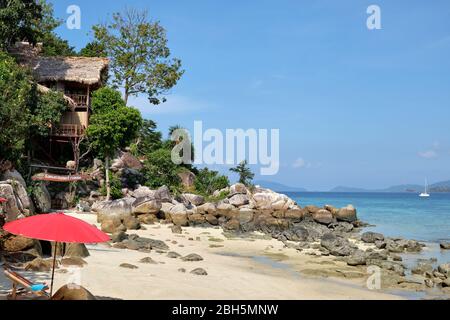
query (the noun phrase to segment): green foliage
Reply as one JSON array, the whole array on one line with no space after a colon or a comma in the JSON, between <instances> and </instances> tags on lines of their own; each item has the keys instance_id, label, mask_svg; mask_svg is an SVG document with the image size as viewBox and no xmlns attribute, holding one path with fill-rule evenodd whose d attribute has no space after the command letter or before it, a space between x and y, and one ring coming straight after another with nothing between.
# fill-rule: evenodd
<instances>
[{"instance_id":1,"label":"green foliage","mask_svg":"<svg viewBox=\"0 0 450 320\"><path fill-rule=\"evenodd\" d=\"M89 126L87 130L87 135L89 139L91 146L95 152L99 154L103 157L108 157L113 155L117 149L127 147L135 138L137 133L142 123L142 118L139 111L134 108L121 106L107 111L103 113L94 113L91 117Z\"/></svg>"},{"instance_id":2,"label":"green foliage","mask_svg":"<svg viewBox=\"0 0 450 320\"><path fill-rule=\"evenodd\" d=\"M0 161L5 160L17 161L23 153L27 136L30 117L31 115L28 106L30 102L30 92L32 88L30 75L17 65L14 60L4 53L0 52L0 129Z\"/></svg>"},{"instance_id":3,"label":"green foliage","mask_svg":"<svg viewBox=\"0 0 450 320\"><path fill-rule=\"evenodd\" d=\"M110 181L111 194L110 194L112 199L119 199L123 197L122 190L121 182L120 179L113 174L110 171L108 172ZM107 194L107 189L105 184L104 183L100 189L100 193L104 196L108 195Z\"/></svg>"},{"instance_id":4,"label":"green foliage","mask_svg":"<svg viewBox=\"0 0 450 320\"><path fill-rule=\"evenodd\" d=\"M0 0L0 48L5 49L16 42L25 39L32 43L36 43L38 38L42 31L39 29L40 23L43 17L43 9L39 2L32 0Z\"/></svg>"},{"instance_id":5,"label":"green foliage","mask_svg":"<svg viewBox=\"0 0 450 320\"><path fill-rule=\"evenodd\" d=\"M43 42L43 48L42 55L51 56L61 55L65 56L70 55L75 55L74 49L64 40L54 33L54 29L61 25L63 21L53 17L53 5L43 0L0 0L0 48L4 49L18 41L26 40L33 44L39 42Z\"/></svg>"},{"instance_id":6,"label":"green foliage","mask_svg":"<svg viewBox=\"0 0 450 320\"><path fill-rule=\"evenodd\" d=\"M104 87L97 90L92 93L91 107L94 114L98 114L105 113L112 110L116 110L121 107L126 107L125 103L119 91L113 89L109 87Z\"/></svg>"},{"instance_id":7,"label":"green foliage","mask_svg":"<svg viewBox=\"0 0 450 320\"><path fill-rule=\"evenodd\" d=\"M253 180L254 176L250 169L247 165L247 161L245 160L238 165L234 168L230 168L230 171L234 172L238 174L239 174L239 182L247 186L252 186L251 181Z\"/></svg>"},{"instance_id":8,"label":"green foliage","mask_svg":"<svg viewBox=\"0 0 450 320\"><path fill-rule=\"evenodd\" d=\"M89 57L106 57L107 55L106 53L104 44L97 41L92 41L94 42L89 42L85 47L80 50L79 54L80 56Z\"/></svg>"},{"instance_id":9,"label":"green foliage","mask_svg":"<svg viewBox=\"0 0 450 320\"><path fill-rule=\"evenodd\" d=\"M130 146L132 154L135 156L142 156L152 152L162 147L162 142L161 140L162 136L161 132L156 130L157 126L155 122L151 120L144 119L141 127L138 133L137 138L135 143Z\"/></svg>"},{"instance_id":10,"label":"green foliage","mask_svg":"<svg viewBox=\"0 0 450 320\"><path fill-rule=\"evenodd\" d=\"M124 87L126 103L129 96L133 96L139 93L146 93L150 102L155 105L165 101L161 96L174 86L183 74L180 59L170 59L170 51L167 45L166 30L157 22L150 22L145 11L141 12L129 8L125 12L113 14L112 23L93 26L96 42L104 44L105 51L111 60L110 68L114 75L113 80L114 87Z\"/></svg>"},{"instance_id":11,"label":"green foliage","mask_svg":"<svg viewBox=\"0 0 450 320\"><path fill-rule=\"evenodd\" d=\"M202 168L204 169L198 170L194 183L196 191L203 195L211 195L214 191L219 190L225 188L229 186L229 182L228 177L219 174L219 172L211 170L207 168Z\"/></svg>"},{"instance_id":12,"label":"green foliage","mask_svg":"<svg viewBox=\"0 0 450 320\"><path fill-rule=\"evenodd\" d=\"M50 133L51 126L56 124L60 121L62 114L67 108L67 103L64 99L63 94L59 92L52 91L45 94L37 94L35 103L31 105L31 113L30 126L31 135L35 135L46 136Z\"/></svg>"},{"instance_id":13,"label":"green foliage","mask_svg":"<svg viewBox=\"0 0 450 320\"><path fill-rule=\"evenodd\" d=\"M166 185L170 187L179 187L181 181L178 175L179 167L172 162L171 155L171 151L166 149L159 149L155 151L148 154L146 160L144 164L144 170L143 170L146 181L146 185L151 188L157 188Z\"/></svg>"}]
</instances>

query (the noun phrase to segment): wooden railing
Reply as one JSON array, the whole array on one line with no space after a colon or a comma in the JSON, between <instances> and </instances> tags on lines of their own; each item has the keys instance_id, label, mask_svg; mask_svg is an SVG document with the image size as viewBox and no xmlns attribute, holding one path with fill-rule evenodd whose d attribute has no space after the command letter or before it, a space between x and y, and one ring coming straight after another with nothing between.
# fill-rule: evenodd
<instances>
[{"instance_id":1,"label":"wooden railing","mask_svg":"<svg viewBox=\"0 0 450 320\"><path fill-rule=\"evenodd\" d=\"M76 104L79 107L88 107L88 96L86 95L78 94L66 93L65 95L72 99Z\"/></svg>"},{"instance_id":2,"label":"wooden railing","mask_svg":"<svg viewBox=\"0 0 450 320\"><path fill-rule=\"evenodd\" d=\"M59 124L59 125L53 128L52 129L51 133L53 136L70 137L79 137L84 135L86 130L87 129L83 126L74 124Z\"/></svg>"}]
</instances>

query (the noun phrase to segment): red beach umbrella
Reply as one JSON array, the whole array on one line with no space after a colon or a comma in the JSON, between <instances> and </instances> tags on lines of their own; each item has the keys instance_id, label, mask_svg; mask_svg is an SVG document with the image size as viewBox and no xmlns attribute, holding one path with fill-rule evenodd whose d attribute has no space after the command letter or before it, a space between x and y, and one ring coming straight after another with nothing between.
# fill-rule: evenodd
<instances>
[{"instance_id":1,"label":"red beach umbrella","mask_svg":"<svg viewBox=\"0 0 450 320\"><path fill-rule=\"evenodd\" d=\"M94 243L105 242L110 240L109 236L91 225L79 219L60 213L52 213L48 214L41 214L13 221L4 225L3 229L13 234L29 238L50 241L54 241L55 245L50 295L52 294L56 255L57 246L58 242L79 243Z\"/></svg>"}]
</instances>

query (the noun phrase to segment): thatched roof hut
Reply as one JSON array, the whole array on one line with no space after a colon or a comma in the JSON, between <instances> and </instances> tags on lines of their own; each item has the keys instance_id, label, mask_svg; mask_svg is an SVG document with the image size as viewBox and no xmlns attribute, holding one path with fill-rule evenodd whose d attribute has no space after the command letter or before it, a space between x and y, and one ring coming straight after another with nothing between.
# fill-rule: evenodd
<instances>
[{"instance_id":1,"label":"thatched roof hut","mask_svg":"<svg viewBox=\"0 0 450 320\"><path fill-rule=\"evenodd\" d=\"M39 82L58 81L67 81L79 83L86 85L97 85L103 83L106 79L108 64L108 58L78 57L37 57L31 66L36 77Z\"/></svg>"},{"instance_id":2,"label":"thatched roof hut","mask_svg":"<svg viewBox=\"0 0 450 320\"><path fill-rule=\"evenodd\" d=\"M29 66L32 70L38 82L56 82L63 81L74 82L95 87L100 85L106 81L108 70L109 61L107 58L91 57L44 57L40 55L42 44L38 44L33 46L26 42L18 42L8 50L21 64Z\"/></svg>"}]
</instances>

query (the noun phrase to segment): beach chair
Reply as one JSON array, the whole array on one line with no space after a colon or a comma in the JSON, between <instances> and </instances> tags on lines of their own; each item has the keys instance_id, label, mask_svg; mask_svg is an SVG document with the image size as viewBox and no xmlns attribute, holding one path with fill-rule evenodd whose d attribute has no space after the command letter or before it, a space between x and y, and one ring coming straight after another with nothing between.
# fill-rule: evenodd
<instances>
[{"instance_id":1,"label":"beach chair","mask_svg":"<svg viewBox=\"0 0 450 320\"><path fill-rule=\"evenodd\" d=\"M19 286L23 287L27 291L32 293L35 295L46 298L50 298L50 295L45 291L49 289L47 285L43 284L32 283L32 282L15 272L11 270L5 268L4 273L7 278L12 282L12 291L9 298L16 301L19 290Z\"/></svg>"}]
</instances>

